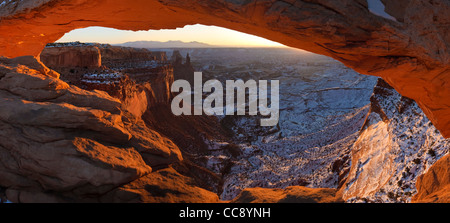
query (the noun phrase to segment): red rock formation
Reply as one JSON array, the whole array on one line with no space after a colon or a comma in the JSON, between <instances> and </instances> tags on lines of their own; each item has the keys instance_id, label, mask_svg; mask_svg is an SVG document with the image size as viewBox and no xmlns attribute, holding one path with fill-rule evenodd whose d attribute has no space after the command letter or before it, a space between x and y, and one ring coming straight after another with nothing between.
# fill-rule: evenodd
<instances>
[{"instance_id":1,"label":"red rock formation","mask_svg":"<svg viewBox=\"0 0 450 223\"><path fill-rule=\"evenodd\" d=\"M432 203L436 202L445 203L450 203L450 172L449 168L450 164L450 155L446 155L434 164L426 173L422 175L417 179L416 186L418 193L413 197L412 202L419 203Z\"/></svg>"},{"instance_id":2,"label":"red rock formation","mask_svg":"<svg viewBox=\"0 0 450 223\"><path fill-rule=\"evenodd\" d=\"M149 109L164 105L168 106L170 84L173 80L173 73L168 71L148 74L146 69L138 69L134 75L141 73L141 81L145 84L120 83L125 93L118 95L115 89L106 88L102 85L87 91L61 81L58 74L30 56L12 59L1 58L0 63L0 105L5 108L0 111L0 155L0 189L5 190L6 197L13 202L71 202L75 201L130 202L219 202L218 195L195 185L213 189L196 166L181 164L183 175L168 166L182 161L181 151L165 136L175 137L178 141L178 126L162 125L164 136L160 135L152 125L159 122L165 122L156 114L150 115ZM192 122L183 122L178 125L186 123L184 136L191 134L204 144L202 135L193 132L192 124L203 130L204 126L198 125L196 120L192 118ZM28 164L22 164L21 160L27 160ZM160 169L152 174L153 168Z\"/></svg>"},{"instance_id":3,"label":"red rock formation","mask_svg":"<svg viewBox=\"0 0 450 223\"><path fill-rule=\"evenodd\" d=\"M324 1L320 0L308 1L246 1L240 2L224 0L189 1L159 0L138 0L134 1L114 0L86 1L72 0L67 1L47 0L43 1L11 1L0 8L0 55L11 57L26 55L37 56L47 43L56 41L65 33L73 29L95 25L130 30L142 30L181 27L188 24L216 25L267 38L290 46L333 57L363 74L381 76L400 93L416 101L444 136L450 137L450 88L449 50L450 37L448 31L450 4L447 0L437 0L433 1L421 0L408 1L384 0L387 9L397 21L390 20L373 14L368 10L366 1L360 0Z\"/></svg>"},{"instance_id":4,"label":"red rock formation","mask_svg":"<svg viewBox=\"0 0 450 223\"><path fill-rule=\"evenodd\" d=\"M62 80L75 85L86 90L99 90L107 92L110 95L121 100L135 114L143 114L148 105L149 109L159 104L168 104L171 97L170 87L174 80L173 68L167 61L165 52L153 52L146 49L113 46L105 44L90 44L74 43L72 44L57 44L45 48L40 56L41 61L48 66L60 73ZM139 101L143 102L139 105L135 105ZM143 101L144 97L148 100Z\"/></svg>"},{"instance_id":5,"label":"red rock formation","mask_svg":"<svg viewBox=\"0 0 450 223\"><path fill-rule=\"evenodd\" d=\"M55 72L47 68L31 56L21 58L0 60L0 138L0 187L5 188L8 199L14 202L73 201L84 201L98 197L114 188L125 185L152 172L152 168L165 166L183 159L177 146L170 140L149 128L140 117L132 115L120 101L101 91L86 91L55 78Z\"/></svg>"},{"instance_id":6,"label":"red rock formation","mask_svg":"<svg viewBox=\"0 0 450 223\"><path fill-rule=\"evenodd\" d=\"M413 195L422 199L433 193L442 194L442 190L449 181L450 177L446 161L439 161L447 152L450 145L450 140L444 139L441 135L425 116L415 102L400 95L382 79L378 79L371 98L370 110L358 138L353 144L351 150L351 165L340 191L344 200L351 202L363 201L368 202L410 202ZM429 201L441 201L438 195L435 200L430 199ZM428 170L432 172L419 177ZM420 195L415 195L418 189Z\"/></svg>"},{"instance_id":7,"label":"red rock formation","mask_svg":"<svg viewBox=\"0 0 450 223\"><path fill-rule=\"evenodd\" d=\"M71 46L67 47L48 47L44 49L40 55L40 60L49 67L53 69L58 68L78 68L82 67L91 68L99 68L102 64L100 51L98 47L92 46Z\"/></svg>"},{"instance_id":8,"label":"red rock formation","mask_svg":"<svg viewBox=\"0 0 450 223\"><path fill-rule=\"evenodd\" d=\"M243 190L235 199L230 202L237 203L343 203L342 199L336 196L337 191L336 189L322 188L309 188L298 186L294 186L284 189L253 188Z\"/></svg>"},{"instance_id":9,"label":"red rock formation","mask_svg":"<svg viewBox=\"0 0 450 223\"><path fill-rule=\"evenodd\" d=\"M448 30L450 3L445 0L416 0L408 1L384 0L386 11L398 20L394 21L370 13L365 0L319 1L271 1L189 0L185 1L163 0L100 0L96 1L78 0L46 0L38 1L24 0L19 1L9 1L0 7L0 55L12 58L27 55L38 56L46 44L55 41L71 30L95 25L130 30L142 30L181 27L188 24L216 25L264 37L290 46L333 57L363 74L381 76L401 94L415 100L445 137L450 137L450 59L448 50L450 41ZM118 101L100 92L86 92L57 80L58 75L30 57L14 59L3 59L0 67L1 95L2 110L0 116L3 127L0 132L1 169L0 177L3 187L8 187L9 194L16 194L18 187L27 193L40 194L44 191L57 191L69 194L84 194L101 193L111 188L95 187L99 185L117 186L137 179L150 171L149 166L162 165L181 159L176 147L159 135L145 128L145 123L123 114ZM81 166L85 169L75 175L72 170ZM114 145L103 145L100 141L108 139ZM55 163L54 157L64 157ZM27 192L26 188L40 188ZM42 113L54 115L51 119ZM55 173L49 171L55 169L61 172ZM102 175L114 176L106 179Z\"/></svg>"},{"instance_id":10,"label":"red rock formation","mask_svg":"<svg viewBox=\"0 0 450 223\"><path fill-rule=\"evenodd\" d=\"M124 67L130 67L130 63L132 67L132 65L140 62L154 60L162 62L167 62L167 57L165 52L154 52L147 49L115 46L105 45L104 44L101 46L99 46L101 53L103 65L111 68L123 66Z\"/></svg>"},{"instance_id":11,"label":"red rock formation","mask_svg":"<svg viewBox=\"0 0 450 223\"><path fill-rule=\"evenodd\" d=\"M190 59L189 52L186 56L186 59L184 64L183 61L183 57L178 50L175 50L172 55L171 60L174 72L174 78L175 80L179 80L179 79L188 81L192 85L194 85L194 73L195 71L190 61Z\"/></svg>"},{"instance_id":12,"label":"red rock formation","mask_svg":"<svg viewBox=\"0 0 450 223\"><path fill-rule=\"evenodd\" d=\"M123 71L139 84L143 86L148 92L149 102L149 107L153 107L159 104L168 105L172 95L170 88L174 80L173 68L170 66L161 66L154 68L136 68L126 69Z\"/></svg>"},{"instance_id":13,"label":"red rock formation","mask_svg":"<svg viewBox=\"0 0 450 223\"><path fill-rule=\"evenodd\" d=\"M150 203L219 203L218 195L204 189L195 186L191 179L180 174L172 168L166 168L154 172L148 175L123 186L113 190L101 198L101 202L113 203L139 203L143 202Z\"/></svg>"},{"instance_id":14,"label":"red rock formation","mask_svg":"<svg viewBox=\"0 0 450 223\"><path fill-rule=\"evenodd\" d=\"M123 105L127 111L131 113L135 116L138 117L142 117L142 116L147 110L149 106L149 102L147 92L143 89L138 89L137 91L133 92L129 95L123 100Z\"/></svg>"}]
</instances>

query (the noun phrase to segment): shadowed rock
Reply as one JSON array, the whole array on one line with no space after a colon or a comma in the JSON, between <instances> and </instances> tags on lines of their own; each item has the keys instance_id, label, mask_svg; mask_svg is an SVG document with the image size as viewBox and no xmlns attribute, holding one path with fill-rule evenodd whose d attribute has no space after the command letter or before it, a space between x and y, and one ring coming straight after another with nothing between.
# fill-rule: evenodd
<instances>
[{"instance_id":1,"label":"shadowed rock","mask_svg":"<svg viewBox=\"0 0 450 223\"><path fill-rule=\"evenodd\" d=\"M337 190L329 188L309 188L298 186L292 186L285 189L277 189L255 188L244 189L232 202L235 203L341 203L344 201L336 195Z\"/></svg>"}]
</instances>

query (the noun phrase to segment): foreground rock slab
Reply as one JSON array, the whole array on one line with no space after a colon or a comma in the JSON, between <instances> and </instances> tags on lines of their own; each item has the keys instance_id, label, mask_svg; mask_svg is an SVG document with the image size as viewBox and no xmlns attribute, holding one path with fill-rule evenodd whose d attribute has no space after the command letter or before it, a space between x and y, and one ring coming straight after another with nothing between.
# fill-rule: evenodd
<instances>
[{"instance_id":1,"label":"foreground rock slab","mask_svg":"<svg viewBox=\"0 0 450 223\"><path fill-rule=\"evenodd\" d=\"M102 194L151 174L154 167L165 166L182 160L181 152L173 142L147 127L140 118L128 112L120 101L101 91L86 91L70 85L58 79L58 73L47 68L32 56L13 59L0 58L0 133L0 186L5 192L8 199L13 202L80 202L96 200Z\"/></svg>"},{"instance_id":2,"label":"foreground rock slab","mask_svg":"<svg viewBox=\"0 0 450 223\"><path fill-rule=\"evenodd\" d=\"M416 186L419 192L413 197L412 202L419 203L450 203L450 172L449 168L450 164L450 155L446 155L432 166L428 171L428 172L420 176L416 182Z\"/></svg>"}]
</instances>

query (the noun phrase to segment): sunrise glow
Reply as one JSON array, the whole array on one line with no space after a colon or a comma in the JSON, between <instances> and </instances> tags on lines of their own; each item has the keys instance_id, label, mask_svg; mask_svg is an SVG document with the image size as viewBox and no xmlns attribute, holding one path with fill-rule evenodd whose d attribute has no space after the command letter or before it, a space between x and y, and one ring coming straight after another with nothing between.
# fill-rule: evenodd
<instances>
[{"instance_id":1,"label":"sunrise glow","mask_svg":"<svg viewBox=\"0 0 450 223\"><path fill-rule=\"evenodd\" d=\"M284 47L284 45L263 38L216 26L194 25L188 25L183 28L158 30L140 31L127 31L101 27L92 27L74 30L64 35L58 42L71 42L75 41L86 42L92 42L116 44L137 41L159 41L163 42L175 40L186 42L191 42L195 41L215 46L228 47Z\"/></svg>"}]
</instances>

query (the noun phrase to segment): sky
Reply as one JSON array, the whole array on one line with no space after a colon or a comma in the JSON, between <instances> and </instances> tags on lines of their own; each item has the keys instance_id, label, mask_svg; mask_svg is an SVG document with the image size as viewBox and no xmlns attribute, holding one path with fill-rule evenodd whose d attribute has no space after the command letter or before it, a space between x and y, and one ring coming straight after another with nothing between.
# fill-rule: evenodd
<instances>
[{"instance_id":1,"label":"sky","mask_svg":"<svg viewBox=\"0 0 450 223\"><path fill-rule=\"evenodd\" d=\"M66 34L59 40L56 42L71 42L75 41L86 42L91 42L115 44L136 41L159 41L164 42L173 40L177 40L185 42L190 42L195 41L217 46L240 47L282 47L285 45L259 37L220 27L200 25L190 25L172 30L167 30L133 31L126 31L109 28L99 27L92 27L74 30Z\"/></svg>"}]
</instances>

